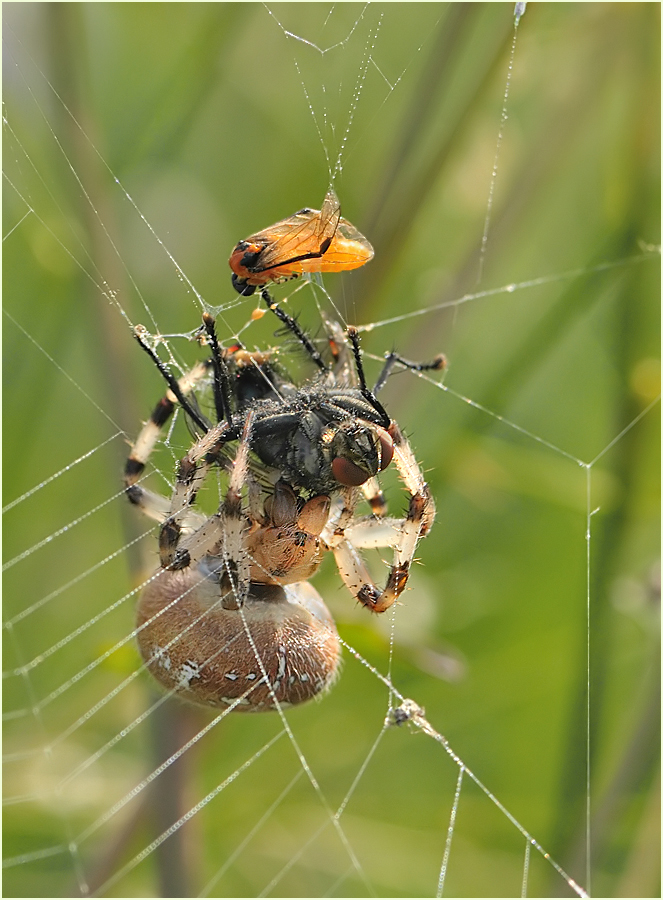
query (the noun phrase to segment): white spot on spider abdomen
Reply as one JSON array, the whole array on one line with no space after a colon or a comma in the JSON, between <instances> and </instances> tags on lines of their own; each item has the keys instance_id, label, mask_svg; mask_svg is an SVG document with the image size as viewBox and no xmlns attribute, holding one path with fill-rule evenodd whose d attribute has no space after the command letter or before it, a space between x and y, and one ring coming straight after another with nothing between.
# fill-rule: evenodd
<instances>
[{"instance_id":1,"label":"white spot on spider abdomen","mask_svg":"<svg viewBox=\"0 0 663 900\"><path fill-rule=\"evenodd\" d=\"M187 662L180 666L179 670L176 674L176 678L177 686L184 689L188 689L193 680L201 678L201 668L195 660L187 660Z\"/></svg>"}]
</instances>

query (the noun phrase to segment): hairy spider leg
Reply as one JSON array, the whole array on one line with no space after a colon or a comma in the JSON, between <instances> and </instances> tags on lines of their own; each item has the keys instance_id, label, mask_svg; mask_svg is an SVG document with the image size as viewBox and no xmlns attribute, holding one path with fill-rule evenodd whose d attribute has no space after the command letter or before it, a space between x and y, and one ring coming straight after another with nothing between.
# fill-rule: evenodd
<instances>
[{"instance_id":1,"label":"hairy spider leg","mask_svg":"<svg viewBox=\"0 0 663 900\"><path fill-rule=\"evenodd\" d=\"M415 362L406 359L393 351L385 355L385 362L372 392L374 396L380 391L388 379L397 363L407 369L415 371L444 371L448 365L445 354L439 354L429 362ZM374 515L380 517L386 516L387 506L383 491L377 479L371 478L362 487L363 493L371 508ZM372 543L361 547L378 546L392 546L391 542L377 545ZM373 531L378 535L378 528Z\"/></svg>"},{"instance_id":2,"label":"hairy spider leg","mask_svg":"<svg viewBox=\"0 0 663 900\"><path fill-rule=\"evenodd\" d=\"M192 542L196 547L196 559L200 559L207 552L204 548L212 539L202 534L200 528L188 536L188 543L181 541L182 525L187 516L199 490L213 465L220 449L227 443L240 437L237 429L229 427L227 422L223 421L212 428L198 440L178 464L176 483L171 499L168 514L161 527L159 538L160 561L163 568L181 569L195 561L187 544Z\"/></svg>"},{"instance_id":3,"label":"hairy spider leg","mask_svg":"<svg viewBox=\"0 0 663 900\"><path fill-rule=\"evenodd\" d=\"M373 389L373 396L384 386L396 363L410 370L419 371L428 371L433 370L438 371L446 369L447 361L444 354L440 354L431 361L425 363L409 361L394 352L385 355L385 363ZM362 487L364 495L371 507L374 516L385 517L387 510L387 504L379 482L376 478L370 478ZM383 544L380 546L391 546L391 544Z\"/></svg>"},{"instance_id":4,"label":"hairy spider leg","mask_svg":"<svg viewBox=\"0 0 663 900\"><path fill-rule=\"evenodd\" d=\"M401 478L410 496L408 511L404 519L365 517L346 529L335 528L333 535L325 535L328 544L332 550L342 579L350 591L361 603L374 612L380 613L386 611L402 593L409 576L409 571L418 540L429 531L435 516L435 507L431 493L412 452L396 424L392 423L389 432L394 442L394 460ZM358 551L370 547L394 547L394 556L385 586L382 590L375 585Z\"/></svg>"},{"instance_id":5,"label":"hairy spider leg","mask_svg":"<svg viewBox=\"0 0 663 900\"><path fill-rule=\"evenodd\" d=\"M384 493L378 480L376 477L370 477L361 487L362 491L366 500L369 504L372 512L375 516L383 517L387 514L388 507Z\"/></svg>"},{"instance_id":6,"label":"hairy spider leg","mask_svg":"<svg viewBox=\"0 0 663 900\"><path fill-rule=\"evenodd\" d=\"M358 490L354 487L343 487L339 492L321 535L327 546L331 548L342 540L346 529L354 517Z\"/></svg>"},{"instance_id":7,"label":"hairy spider leg","mask_svg":"<svg viewBox=\"0 0 663 900\"><path fill-rule=\"evenodd\" d=\"M222 539L224 571L231 588L231 596L223 601L224 608L238 608L243 605L249 590L250 574L249 558L244 547L244 539L247 523L242 511L241 489L246 482L249 465L249 449L255 414L250 411L246 418L241 439L235 459L227 491L219 511L220 535Z\"/></svg>"},{"instance_id":8,"label":"hairy spider leg","mask_svg":"<svg viewBox=\"0 0 663 900\"><path fill-rule=\"evenodd\" d=\"M124 477L125 491L131 503L138 506L149 517L163 523L169 514L170 504L165 497L144 488L138 483L144 471L148 460L164 427L172 416L178 402L178 396L169 388L165 395L158 401L149 418L145 423L132 447L125 464ZM186 397L207 374L212 362L207 360L198 363L176 382L179 396ZM199 514L191 514L194 518Z\"/></svg>"},{"instance_id":9,"label":"hairy spider leg","mask_svg":"<svg viewBox=\"0 0 663 900\"><path fill-rule=\"evenodd\" d=\"M192 503L218 452L229 441L241 436L224 421L205 435L181 462L170 515L163 524L160 535L161 567L176 570L195 565L208 555L221 557L220 578L222 585L230 587L230 592L224 594L222 605L227 609L239 609L248 593L250 578L250 561L244 547L244 536L248 522L243 513L241 491L247 480L250 444L255 415L252 411L246 417L227 490L216 514L210 516L192 533L181 539L180 521Z\"/></svg>"},{"instance_id":10,"label":"hairy spider leg","mask_svg":"<svg viewBox=\"0 0 663 900\"><path fill-rule=\"evenodd\" d=\"M168 392L157 404L152 414L140 433L125 464L125 487L130 501L141 508L145 514L161 523L160 544L162 564L166 567L173 565L183 529L198 529L205 521L205 517L189 509L199 488L207 473L207 466L201 471L190 472L190 461L186 457L180 463L176 490L170 502L163 497L136 484L165 424L172 417L177 401L195 423L204 430L201 446L207 447L211 440L204 440L211 427L186 398L210 369L214 368L214 391L217 416L229 430L220 437L217 427L211 439L212 446L227 442L236 437L233 427L229 388L229 375L219 347L212 317L204 313L203 323L209 337L213 355L211 359L198 363L180 379L176 379L145 340L142 328L137 327L134 335L139 344L150 357L169 386Z\"/></svg>"}]
</instances>

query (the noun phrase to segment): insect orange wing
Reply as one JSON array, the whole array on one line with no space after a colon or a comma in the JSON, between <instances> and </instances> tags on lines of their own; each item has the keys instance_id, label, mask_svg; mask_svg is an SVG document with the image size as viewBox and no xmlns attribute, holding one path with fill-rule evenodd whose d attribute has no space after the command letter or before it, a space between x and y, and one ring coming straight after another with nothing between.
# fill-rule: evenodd
<instances>
[{"instance_id":1,"label":"insect orange wing","mask_svg":"<svg viewBox=\"0 0 663 900\"><path fill-rule=\"evenodd\" d=\"M349 222L340 216L340 202L331 188L327 193L320 211L305 209L239 242L232 251L229 261L233 285L242 294L252 294L257 286L263 286L270 282L296 277L303 273L340 271L357 268L373 258L373 248L364 236Z\"/></svg>"}]
</instances>

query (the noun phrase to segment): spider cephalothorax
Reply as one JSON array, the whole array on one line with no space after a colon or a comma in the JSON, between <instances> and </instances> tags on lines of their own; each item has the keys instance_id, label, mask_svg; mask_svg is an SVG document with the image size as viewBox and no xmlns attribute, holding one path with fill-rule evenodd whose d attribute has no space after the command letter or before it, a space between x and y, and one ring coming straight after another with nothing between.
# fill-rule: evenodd
<instances>
[{"instance_id":1,"label":"spider cephalothorax","mask_svg":"<svg viewBox=\"0 0 663 900\"><path fill-rule=\"evenodd\" d=\"M156 662L163 653L163 624L170 621L173 629L182 627L181 616L168 611L180 601L193 605L196 597L215 598L215 614L223 618L223 634L246 632L249 612L271 660L263 660L264 678L288 665L288 654L279 642L285 613L295 611L295 621L301 622L301 603L310 604L312 588L307 584L327 550L333 552L342 578L355 598L375 613L388 609L404 589L418 539L427 533L435 516L432 498L409 445L366 383L356 330L327 322L333 365L328 365L307 336L267 295L268 305L294 335L320 370L316 378L297 386L277 363L273 352L251 353L237 345L223 350L218 343L211 316L202 317L212 357L176 381L137 328L136 337L155 362L171 387L138 437L125 467L125 486L130 500L161 523L159 542L161 568L145 591L139 610L141 651L162 683L177 691L184 675L175 676L171 655L167 666ZM145 489L138 481L161 430L178 402L200 434L179 464L175 486L170 501ZM318 613L305 612L311 651L326 672L315 683L328 685L336 672L328 614L319 616L319 597L313 604ZM411 499L404 519L389 517L377 477L393 460ZM228 483L216 513L206 517L194 509L195 497L212 469L228 469ZM384 588L375 586L358 550L370 547L393 547L394 559ZM208 379L211 372L217 422L208 422L194 398L196 389ZM377 385L381 387L394 364L417 369L441 369L444 363L442 356L428 364L413 364L391 353ZM298 702L308 696L299 683L297 690L278 694L278 702ZM215 686L221 706L240 695L222 691L227 681ZM361 495L368 501L372 514L357 517L355 511ZM221 653L215 672L235 656ZM285 654L280 664L271 657L276 646ZM207 686L198 702L211 703ZM289 589L289 593L263 590L267 586ZM268 637L265 623L271 619L274 631ZM297 653L301 653L301 629L298 625ZM298 681L299 664L288 677ZM249 702L245 708L264 708L263 700L256 706ZM248 665L255 677L256 664ZM151 616L157 623L158 641ZM315 656L323 644L324 655Z\"/></svg>"}]
</instances>

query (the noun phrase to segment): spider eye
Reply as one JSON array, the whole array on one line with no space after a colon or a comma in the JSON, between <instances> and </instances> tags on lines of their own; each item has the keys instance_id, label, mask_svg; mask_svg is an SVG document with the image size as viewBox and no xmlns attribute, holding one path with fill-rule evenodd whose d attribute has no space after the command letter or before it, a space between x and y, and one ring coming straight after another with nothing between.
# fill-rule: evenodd
<instances>
[{"instance_id":1,"label":"spider eye","mask_svg":"<svg viewBox=\"0 0 663 900\"><path fill-rule=\"evenodd\" d=\"M347 486L358 486L366 482L370 476L370 474L343 457L337 457L332 460L331 467L334 478L341 484Z\"/></svg>"}]
</instances>

